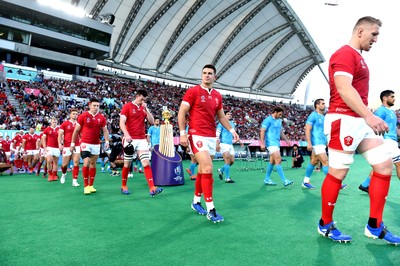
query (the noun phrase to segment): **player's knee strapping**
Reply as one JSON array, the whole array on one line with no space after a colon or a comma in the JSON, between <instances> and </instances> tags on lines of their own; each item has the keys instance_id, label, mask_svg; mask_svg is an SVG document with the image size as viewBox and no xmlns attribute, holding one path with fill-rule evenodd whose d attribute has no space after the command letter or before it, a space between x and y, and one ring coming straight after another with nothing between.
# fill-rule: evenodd
<instances>
[{"instance_id":1,"label":"player's knee strapping","mask_svg":"<svg viewBox=\"0 0 400 266\"><path fill-rule=\"evenodd\" d=\"M354 154L353 154L338 152L334 150L329 150L329 166L333 168L340 169L348 169L353 162L354 162L354 157L353 159Z\"/></svg>"},{"instance_id":2,"label":"player's knee strapping","mask_svg":"<svg viewBox=\"0 0 400 266\"><path fill-rule=\"evenodd\" d=\"M150 158L149 152L146 152L142 153L139 157L140 160L143 165L144 165L144 161L149 160Z\"/></svg>"},{"instance_id":3,"label":"player's knee strapping","mask_svg":"<svg viewBox=\"0 0 400 266\"><path fill-rule=\"evenodd\" d=\"M385 162L387 159L391 158L390 150L386 148L388 147L387 146L382 144L367 151L363 153L362 152L363 157L367 160L370 165L374 165Z\"/></svg>"}]
</instances>

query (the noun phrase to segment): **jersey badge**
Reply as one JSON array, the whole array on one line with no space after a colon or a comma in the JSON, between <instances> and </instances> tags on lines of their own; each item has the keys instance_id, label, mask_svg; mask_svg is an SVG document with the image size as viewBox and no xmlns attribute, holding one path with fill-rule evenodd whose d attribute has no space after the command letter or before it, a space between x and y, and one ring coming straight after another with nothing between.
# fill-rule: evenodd
<instances>
[{"instance_id":1,"label":"jersey badge","mask_svg":"<svg viewBox=\"0 0 400 266\"><path fill-rule=\"evenodd\" d=\"M344 144L347 146L351 146L353 142L353 137L349 136L346 136L344 139Z\"/></svg>"}]
</instances>

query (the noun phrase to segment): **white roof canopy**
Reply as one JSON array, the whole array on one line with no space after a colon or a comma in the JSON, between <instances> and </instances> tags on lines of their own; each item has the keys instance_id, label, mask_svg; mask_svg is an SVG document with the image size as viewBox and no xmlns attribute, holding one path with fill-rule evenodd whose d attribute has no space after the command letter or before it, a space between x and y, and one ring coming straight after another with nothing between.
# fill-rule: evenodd
<instances>
[{"instance_id":1,"label":"white roof canopy","mask_svg":"<svg viewBox=\"0 0 400 266\"><path fill-rule=\"evenodd\" d=\"M170 79L174 77L197 83L201 76L202 66L211 63L217 67L217 87L233 91L290 98L303 78L317 65L325 61L323 56L300 20L285 0L270 1L266 0L227 0L221 1L209 0L90 0L80 0L78 5L95 19L110 13L115 16L110 58L114 63L128 65L135 71L145 70Z\"/></svg>"}]
</instances>

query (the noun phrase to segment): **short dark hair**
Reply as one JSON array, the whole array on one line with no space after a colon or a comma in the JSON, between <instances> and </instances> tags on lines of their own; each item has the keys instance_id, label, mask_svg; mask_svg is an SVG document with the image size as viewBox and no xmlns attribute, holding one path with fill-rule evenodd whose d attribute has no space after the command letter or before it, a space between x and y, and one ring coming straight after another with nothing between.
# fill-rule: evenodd
<instances>
[{"instance_id":1,"label":"short dark hair","mask_svg":"<svg viewBox=\"0 0 400 266\"><path fill-rule=\"evenodd\" d=\"M216 74L216 70L215 66L211 64L209 64L205 65L202 69L203 71L206 67L207 68L213 69L215 76Z\"/></svg>"},{"instance_id":2,"label":"short dark hair","mask_svg":"<svg viewBox=\"0 0 400 266\"><path fill-rule=\"evenodd\" d=\"M284 109L282 107L278 106L273 109L273 113L278 112L276 113L283 112L284 112Z\"/></svg>"},{"instance_id":3,"label":"short dark hair","mask_svg":"<svg viewBox=\"0 0 400 266\"><path fill-rule=\"evenodd\" d=\"M292 147L294 148L295 147L299 148L300 147L296 144L295 143Z\"/></svg>"},{"instance_id":4,"label":"short dark hair","mask_svg":"<svg viewBox=\"0 0 400 266\"><path fill-rule=\"evenodd\" d=\"M314 102L314 110L318 104L322 101L324 101L324 99L320 98L318 100L317 98Z\"/></svg>"},{"instance_id":5,"label":"short dark hair","mask_svg":"<svg viewBox=\"0 0 400 266\"><path fill-rule=\"evenodd\" d=\"M90 103L94 102L98 102L99 104L99 100L96 98L90 98Z\"/></svg>"},{"instance_id":6,"label":"short dark hair","mask_svg":"<svg viewBox=\"0 0 400 266\"><path fill-rule=\"evenodd\" d=\"M144 97L147 97L148 93L147 95L147 91L140 89L142 90L138 90L136 93L136 96L141 95Z\"/></svg>"},{"instance_id":7,"label":"short dark hair","mask_svg":"<svg viewBox=\"0 0 400 266\"><path fill-rule=\"evenodd\" d=\"M380 95L380 99L382 103L383 101L383 97L387 97L391 95L392 94L394 94L394 91L390 90L385 90L381 92Z\"/></svg>"}]
</instances>

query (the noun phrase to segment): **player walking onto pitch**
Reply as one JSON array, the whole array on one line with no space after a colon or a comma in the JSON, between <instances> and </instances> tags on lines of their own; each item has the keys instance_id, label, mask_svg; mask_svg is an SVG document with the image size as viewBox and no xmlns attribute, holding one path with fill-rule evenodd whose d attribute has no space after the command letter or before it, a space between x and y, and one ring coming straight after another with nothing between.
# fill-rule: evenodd
<instances>
[{"instance_id":1,"label":"player walking onto pitch","mask_svg":"<svg viewBox=\"0 0 400 266\"><path fill-rule=\"evenodd\" d=\"M59 129L58 141L60 146L62 150L62 167L61 165L62 174L60 180L61 184L64 184L67 172L67 169L72 157L73 162L72 179L72 187L78 187L80 186L77 180L79 172L80 152L79 135L75 142L75 148L72 154L71 149L72 136L77 122L78 112L75 108L70 110L69 120L63 122Z\"/></svg>"},{"instance_id":2,"label":"player walking onto pitch","mask_svg":"<svg viewBox=\"0 0 400 266\"><path fill-rule=\"evenodd\" d=\"M400 237L392 234L385 226L383 220L383 212L389 189L392 170L392 162L390 156L390 152L384 144L382 135L388 131L388 126L382 119L375 115L368 109L369 75L368 67L362 56L362 51L369 51L371 47L377 40L382 22L378 19L368 16L359 19L354 27L349 44L341 47L331 56L329 63L330 103L327 115L325 117L325 132L328 138L329 160L329 169L321 188L322 215L317 227L318 233L334 241L343 242L348 242L352 240L351 236L343 234L337 229L333 220L333 213L342 183L348 172L350 166L354 160L354 154L356 150L366 159L372 167L371 183L369 191L370 201L370 210L368 222L363 232L367 237L383 239L389 243L396 245L400 243Z\"/></svg>"},{"instance_id":3,"label":"player walking onto pitch","mask_svg":"<svg viewBox=\"0 0 400 266\"><path fill-rule=\"evenodd\" d=\"M22 139L21 148L21 150L24 150L26 154L26 158L28 167L28 172L29 174L33 174L34 168L39 159L39 146L40 142L39 135L35 134L35 130L32 126L31 128L30 126L29 133L24 135Z\"/></svg>"},{"instance_id":4,"label":"player walking onto pitch","mask_svg":"<svg viewBox=\"0 0 400 266\"><path fill-rule=\"evenodd\" d=\"M50 126L43 131L42 140L41 142L44 149L45 149L47 169L49 174L48 181L57 181L58 179L57 173L58 167L58 159L60 155L60 148L58 145L58 132L59 128L57 124L57 119L53 117L50 120Z\"/></svg>"},{"instance_id":5,"label":"player walking onto pitch","mask_svg":"<svg viewBox=\"0 0 400 266\"><path fill-rule=\"evenodd\" d=\"M310 183L310 179L313 172L318 161L320 161L322 166L322 170L326 176L328 172L328 158L326 152L326 145L327 141L326 137L324 133L324 121L325 101L322 99L316 99L314 102L314 110L308 117L306 121L305 130L305 134L307 142L307 150L312 152L310 162L307 167L304 179L302 185L304 188L311 189L315 189L315 187Z\"/></svg>"},{"instance_id":6,"label":"player walking onto pitch","mask_svg":"<svg viewBox=\"0 0 400 266\"><path fill-rule=\"evenodd\" d=\"M218 169L219 177L222 181L224 173L225 175L225 183L236 183L232 178L231 180L230 172L230 168L234 163L235 157L235 153L233 145L233 134L229 131L219 123L217 126L216 137L217 135L217 142L216 151L221 151L224 161L224 165L222 168ZM226 116L232 128L235 128L235 124L232 120L232 113L227 111ZM243 146L243 143L240 144Z\"/></svg>"},{"instance_id":7,"label":"player walking onto pitch","mask_svg":"<svg viewBox=\"0 0 400 266\"><path fill-rule=\"evenodd\" d=\"M6 155L7 159L7 163L11 164L10 165L10 175L13 175L14 171L14 167L13 163L14 159L14 155L11 150L11 146L12 142L9 135L6 135L5 139L3 139L3 136L0 136L0 144L4 151Z\"/></svg>"},{"instance_id":8,"label":"player walking onto pitch","mask_svg":"<svg viewBox=\"0 0 400 266\"><path fill-rule=\"evenodd\" d=\"M316 99L314 102L314 106L315 110L308 116L305 127L305 134L307 142L307 150L312 152L310 162L306 169L305 177L302 183L302 187L309 189L316 189L310 182L310 178L318 162L321 162L322 167L321 168L325 175L328 173L328 159L326 151L326 147L327 141L326 137L324 133L324 121L325 101L322 99ZM347 188L347 184L342 184L342 189Z\"/></svg>"},{"instance_id":9,"label":"player walking onto pitch","mask_svg":"<svg viewBox=\"0 0 400 266\"><path fill-rule=\"evenodd\" d=\"M261 125L260 136L261 143L260 148L263 152L267 148L270 154L270 161L267 167L264 182L265 185L270 186L276 186L276 183L271 180L270 177L274 166L279 175L284 186L289 186L294 183L285 177L281 163L282 160L280 152L280 139L284 138L290 148L291 144L287 137L283 132L282 127L282 118L284 110L282 107L275 107L271 115L264 119Z\"/></svg>"},{"instance_id":10,"label":"player walking onto pitch","mask_svg":"<svg viewBox=\"0 0 400 266\"><path fill-rule=\"evenodd\" d=\"M197 177L195 183L195 192L191 208L202 216L207 214L207 218L213 222L221 222L225 219L215 211L213 199L213 179L212 175L213 169L212 157L215 155L216 143L216 130L215 115L226 129L232 133L234 142L240 138L230 124L224 113L222 103L222 95L212 87L216 79L216 68L212 65L205 65L202 70L202 83L188 89L183 97L178 114L178 120L180 132L180 144L185 147L189 145L191 150L194 154L196 159L199 164ZM189 128L189 139L185 129L187 113L190 113ZM203 193L206 204L207 212L201 205L201 197Z\"/></svg>"},{"instance_id":11,"label":"player walking onto pitch","mask_svg":"<svg viewBox=\"0 0 400 266\"><path fill-rule=\"evenodd\" d=\"M87 195L98 191L93 187L96 174L96 165L100 152L100 130L102 130L105 141L105 149L108 149L109 141L109 134L106 125L106 119L99 111L99 100L92 98L89 104L89 111L87 111L78 116L77 122L72 137L72 141L70 145L71 154L72 152L73 154L78 138L79 133L81 137L80 149L81 153L81 157L83 160L82 174L84 182L84 194Z\"/></svg>"},{"instance_id":12,"label":"player walking onto pitch","mask_svg":"<svg viewBox=\"0 0 400 266\"><path fill-rule=\"evenodd\" d=\"M153 197L164 190L154 185L152 170L151 170L149 158L149 149L146 134L145 121L147 120L150 124L154 124L154 118L147 106L145 102L148 93L144 90L138 90L134 101L124 104L121 110L119 126L124 135L122 145L123 143L124 155L124 164L121 175L122 180L121 193L127 195L131 194L127 186L128 175L135 150L139 159L142 163L144 169L144 173L150 190L150 196Z\"/></svg>"},{"instance_id":13,"label":"player walking onto pitch","mask_svg":"<svg viewBox=\"0 0 400 266\"><path fill-rule=\"evenodd\" d=\"M389 128L389 132L384 134L384 140L387 147L391 154L392 160L396 167L397 176L400 180L400 150L398 146L398 136L400 136L400 131L397 127L397 117L394 111L389 108L394 105L395 97L394 91L390 90L386 90L381 92L380 97L382 104L375 112L374 114L384 120L388 124ZM369 187L371 179L369 175L359 187L359 189L365 192L369 193Z\"/></svg>"}]
</instances>

